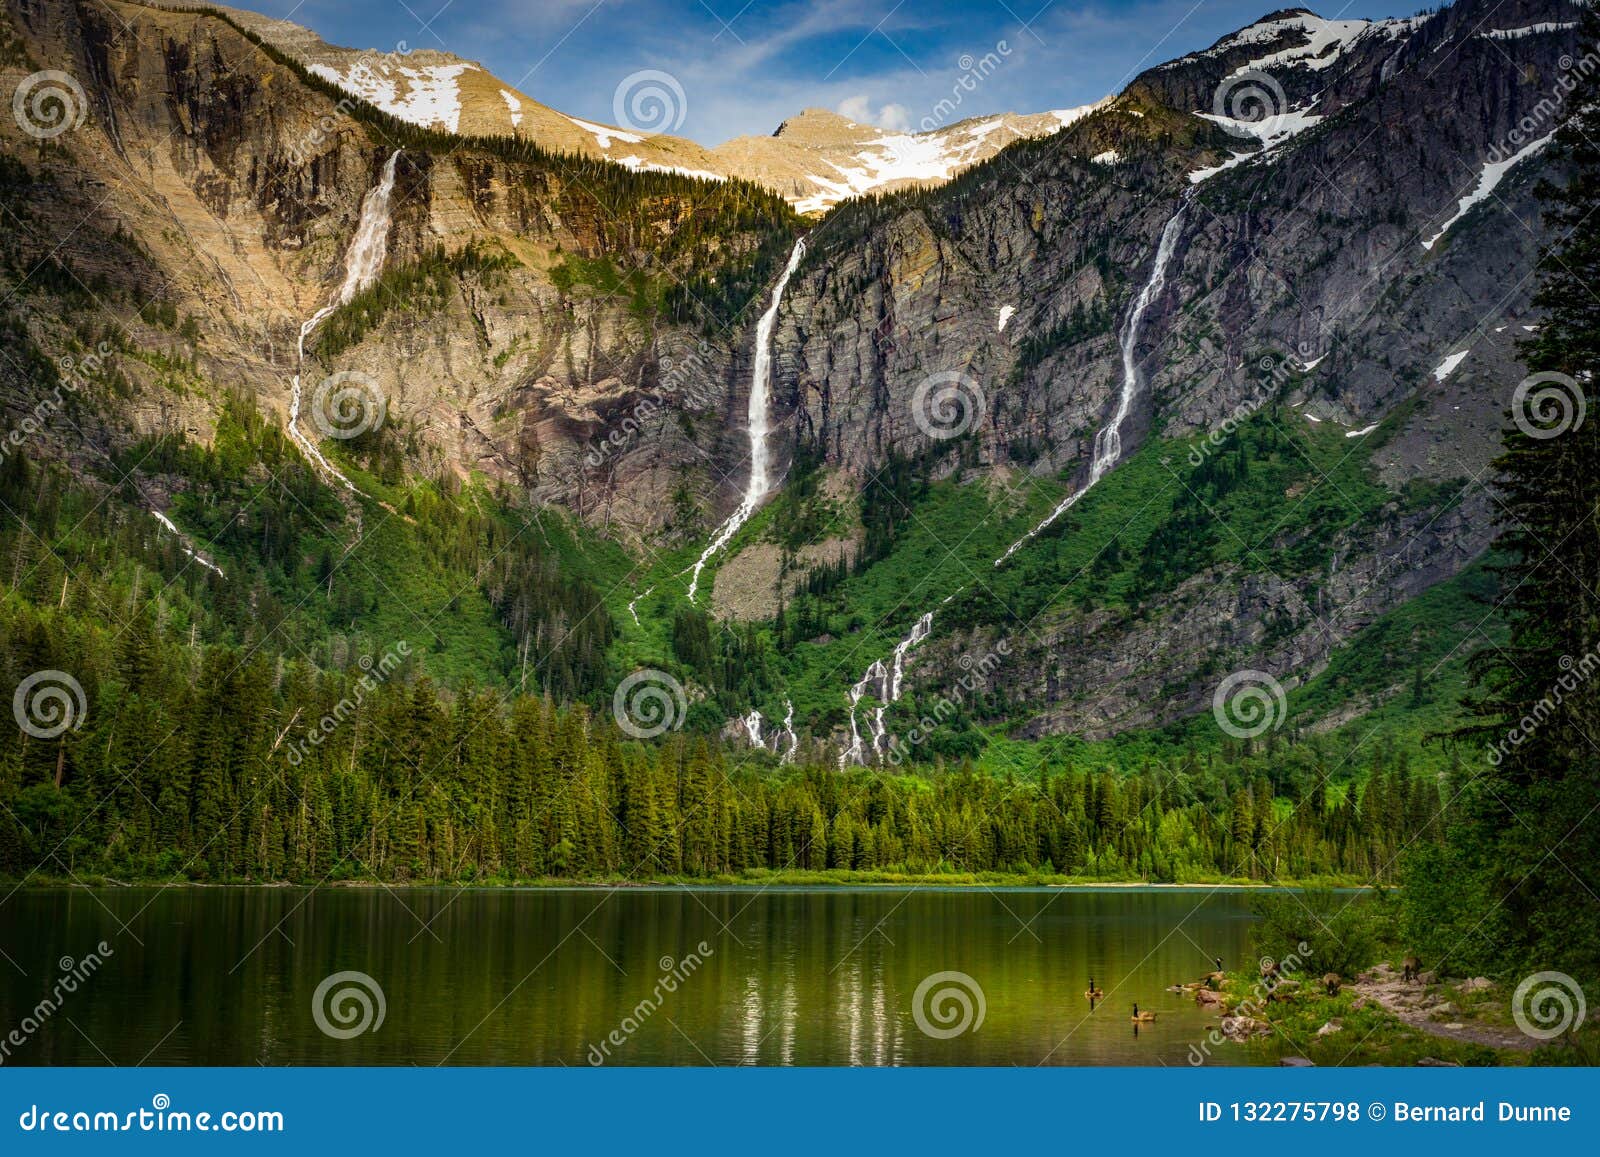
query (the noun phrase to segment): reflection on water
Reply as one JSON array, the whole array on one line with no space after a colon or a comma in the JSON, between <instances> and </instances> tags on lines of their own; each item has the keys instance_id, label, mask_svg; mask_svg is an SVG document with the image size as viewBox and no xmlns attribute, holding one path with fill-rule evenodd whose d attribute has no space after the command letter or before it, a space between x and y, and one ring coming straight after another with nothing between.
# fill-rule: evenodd
<instances>
[{"instance_id":1,"label":"reflection on water","mask_svg":"<svg viewBox=\"0 0 1600 1157\"><path fill-rule=\"evenodd\" d=\"M8 1064L587 1064L897 1065L1182 1064L1216 1020L1166 986L1208 973L1216 956L1236 964L1246 955L1247 900L1237 893L1148 889L552 890L213 889L22 890L0 905L0 945L15 964L0 963L0 1034L26 1020L39 1022ZM340 971L370 975L383 1009L382 1025L341 1040L320 1028L313 999L321 982ZM81 959L104 939L112 950L99 971L43 1018L35 1016L66 958ZM336 1032L363 1024L354 988L338 981L325 996L322 1020ZM1159 1014L1152 1023L1132 1024L1132 1003ZM1084 995L1091 976L1106 996L1093 1007Z\"/></svg>"}]
</instances>

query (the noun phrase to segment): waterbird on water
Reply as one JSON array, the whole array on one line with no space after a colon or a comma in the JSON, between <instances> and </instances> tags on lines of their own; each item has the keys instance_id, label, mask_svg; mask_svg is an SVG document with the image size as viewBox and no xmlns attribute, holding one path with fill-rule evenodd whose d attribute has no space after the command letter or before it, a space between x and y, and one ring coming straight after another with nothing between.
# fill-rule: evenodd
<instances>
[{"instance_id":1,"label":"waterbird on water","mask_svg":"<svg viewBox=\"0 0 1600 1157\"><path fill-rule=\"evenodd\" d=\"M1139 1023L1150 1022L1156 1020L1156 1013L1148 1011L1141 1012L1136 1002L1132 1007L1132 1014L1130 1018L1134 1022Z\"/></svg>"}]
</instances>

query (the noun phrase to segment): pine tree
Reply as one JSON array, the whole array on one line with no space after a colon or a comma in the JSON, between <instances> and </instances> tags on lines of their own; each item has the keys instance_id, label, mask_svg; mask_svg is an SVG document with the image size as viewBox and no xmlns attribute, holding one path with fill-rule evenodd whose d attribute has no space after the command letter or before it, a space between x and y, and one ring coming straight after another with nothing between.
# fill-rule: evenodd
<instances>
[{"instance_id":1,"label":"pine tree","mask_svg":"<svg viewBox=\"0 0 1600 1157\"><path fill-rule=\"evenodd\" d=\"M1600 404L1600 296L1600 230L1595 224L1600 208L1600 79L1592 73L1578 80L1557 134L1555 156L1571 176L1567 183L1541 185L1552 242L1541 256L1536 304L1546 312L1537 335L1521 351L1532 376L1518 388L1497 469L1498 549L1508 560L1498 568L1510 640L1473 656L1476 725L1466 733L1473 741L1448 854L1429 852L1411 866L1419 897L1442 898L1446 881L1472 900L1471 911L1441 910L1442 901L1414 905L1410 927L1458 967L1561 969L1582 976L1600 971L1600 922L1593 919L1600 874L1600 619L1600 413L1591 412ZM1591 8L1584 16L1584 38L1591 53L1600 49L1600 16Z\"/></svg>"}]
</instances>

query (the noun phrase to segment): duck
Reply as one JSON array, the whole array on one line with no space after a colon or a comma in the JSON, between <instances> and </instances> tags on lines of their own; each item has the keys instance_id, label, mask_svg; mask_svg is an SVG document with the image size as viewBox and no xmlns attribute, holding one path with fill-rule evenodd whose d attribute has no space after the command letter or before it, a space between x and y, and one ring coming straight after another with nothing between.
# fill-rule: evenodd
<instances>
[{"instance_id":1,"label":"duck","mask_svg":"<svg viewBox=\"0 0 1600 1157\"><path fill-rule=\"evenodd\" d=\"M1141 1012L1136 1002L1132 1007L1132 1014L1130 1018L1133 1022L1140 1023L1150 1022L1156 1020L1156 1013L1149 1011Z\"/></svg>"},{"instance_id":2,"label":"duck","mask_svg":"<svg viewBox=\"0 0 1600 1157\"><path fill-rule=\"evenodd\" d=\"M1095 983L1090 976L1088 988L1085 993L1085 997L1091 1000L1103 999L1104 993Z\"/></svg>"},{"instance_id":3,"label":"duck","mask_svg":"<svg viewBox=\"0 0 1600 1157\"><path fill-rule=\"evenodd\" d=\"M1221 957L1214 958L1215 970L1204 978L1205 985L1212 990L1216 990L1226 978Z\"/></svg>"}]
</instances>

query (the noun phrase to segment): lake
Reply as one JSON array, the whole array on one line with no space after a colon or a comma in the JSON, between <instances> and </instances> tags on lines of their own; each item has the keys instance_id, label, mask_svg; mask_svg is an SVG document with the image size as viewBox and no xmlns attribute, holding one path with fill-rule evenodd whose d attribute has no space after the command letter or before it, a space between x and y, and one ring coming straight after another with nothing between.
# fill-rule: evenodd
<instances>
[{"instance_id":1,"label":"lake","mask_svg":"<svg viewBox=\"0 0 1600 1157\"><path fill-rule=\"evenodd\" d=\"M17 890L0 907L0 1024L8 1064L121 1065L585 1065L1183 1065L1217 1020L1166 986L1209 972L1214 955L1237 968L1247 955L1248 898L1239 892L1137 888L1069 889L443 889L175 888ZM1136 1029L1128 1015L1134 1000L1159 1016ZM1212 1063L1239 1062L1237 1045L1212 1047ZM1108 996L1092 1010L1083 995L1091 976Z\"/></svg>"}]
</instances>

